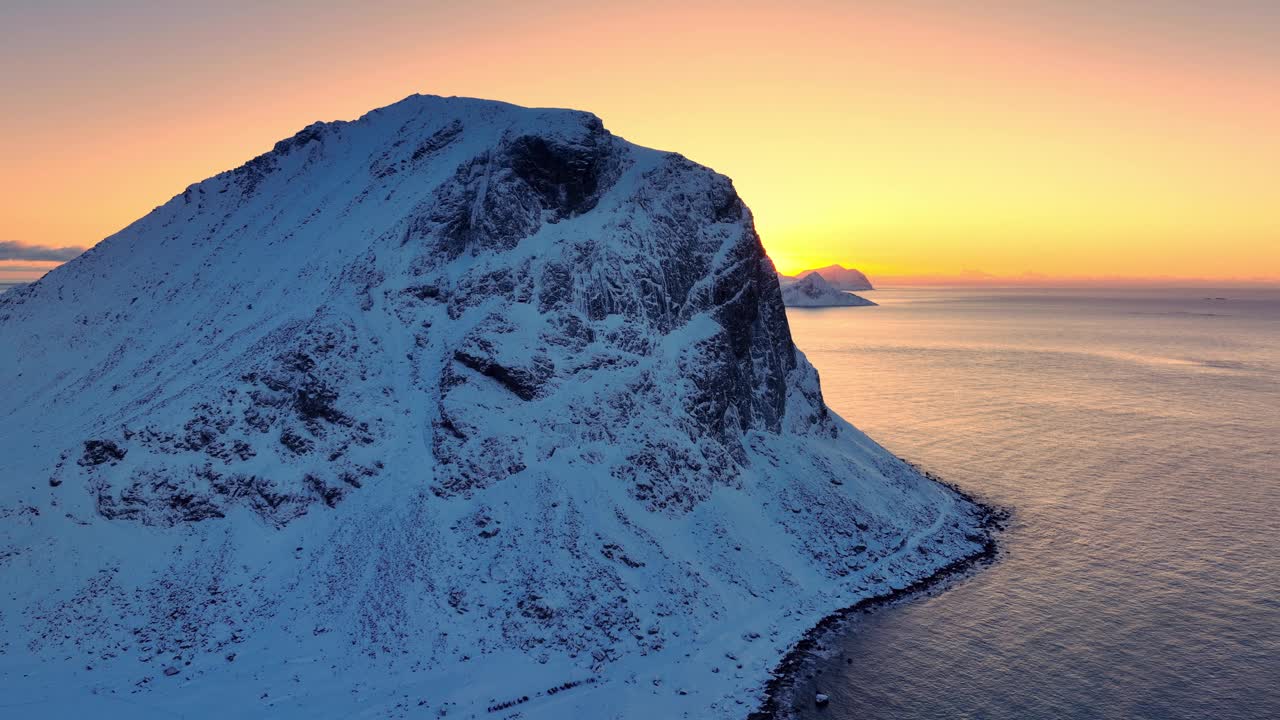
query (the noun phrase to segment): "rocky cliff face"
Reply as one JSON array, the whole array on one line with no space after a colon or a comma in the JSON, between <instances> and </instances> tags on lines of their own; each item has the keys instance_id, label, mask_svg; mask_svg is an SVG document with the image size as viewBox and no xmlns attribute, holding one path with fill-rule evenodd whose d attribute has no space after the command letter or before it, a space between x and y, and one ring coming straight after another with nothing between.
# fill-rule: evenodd
<instances>
[{"instance_id":1,"label":"rocky cliff face","mask_svg":"<svg viewBox=\"0 0 1280 720\"><path fill-rule=\"evenodd\" d=\"M731 181L678 155L643 149L612 136L592 114L417 95L353 121L312 125L244 166L201 182L38 282L0 296L0 442L9 469L0 488L0 563L9 582L0 607L5 695L49 709L111 703L193 714L437 713L521 710L525 717L630 716L687 712L699 717L744 715L786 646L829 610L909 581L981 546L974 507L900 463L824 408L816 374L792 345L775 274Z\"/></svg>"}]
</instances>

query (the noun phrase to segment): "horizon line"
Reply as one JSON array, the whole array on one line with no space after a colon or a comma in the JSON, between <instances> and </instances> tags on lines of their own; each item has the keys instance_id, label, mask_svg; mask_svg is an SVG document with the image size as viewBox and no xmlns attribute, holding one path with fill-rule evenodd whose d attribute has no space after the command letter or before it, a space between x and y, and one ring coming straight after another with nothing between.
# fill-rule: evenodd
<instances>
[{"instance_id":1,"label":"horizon line","mask_svg":"<svg viewBox=\"0 0 1280 720\"><path fill-rule=\"evenodd\" d=\"M995 276L977 277L970 275L868 275L868 279L876 286L985 287L1075 288L1106 287L1118 288L1133 287L1160 288L1246 288L1280 288L1280 278L1257 277L1253 278L1231 278L1164 276L1037 276L1033 277L1015 276Z\"/></svg>"}]
</instances>

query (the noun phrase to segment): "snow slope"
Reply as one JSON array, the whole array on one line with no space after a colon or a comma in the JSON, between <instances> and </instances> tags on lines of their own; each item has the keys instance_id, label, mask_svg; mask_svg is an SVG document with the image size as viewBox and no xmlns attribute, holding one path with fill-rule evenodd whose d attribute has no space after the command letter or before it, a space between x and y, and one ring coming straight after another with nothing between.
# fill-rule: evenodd
<instances>
[{"instance_id":1,"label":"snow slope","mask_svg":"<svg viewBox=\"0 0 1280 720\"><path fill-rule=\"evenodd\" d=\"M769 673L790 644L826 612L909 582L981 547L975 507L890 455L824 407L817 375L791 342L774 270L730 181L677 155L636 147L608 133L594 115L468 99L414 96L352 122L316 123L243 166L199 183L38 282L0 295L0 574L0 710L40 716L221 717L744 717L756 704Z\"/></svg>"},{"instance_id":2,"label":"snow slope","mask_svg":"<svg viewBox=\"0 0 1280 720\"><path fill-rule=\"evenodd\" d=\"M781 287L781 294L784 305L790 307L827 307L850 306L875 306L876 303L854 294L838 290L829 285L819 273L813 272L800 279Z\"/></svg>"}]
</instances>

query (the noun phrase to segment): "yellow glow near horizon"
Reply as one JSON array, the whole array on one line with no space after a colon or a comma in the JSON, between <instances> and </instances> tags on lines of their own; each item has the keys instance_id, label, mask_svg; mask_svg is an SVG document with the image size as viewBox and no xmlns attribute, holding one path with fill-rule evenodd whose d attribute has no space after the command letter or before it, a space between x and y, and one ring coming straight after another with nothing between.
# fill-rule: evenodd
<instances>
[{"instance_id":1,"label":"yellow glow near horizon","mask_svg":"<svg viewBox=\"0 0 1280 720\"><path fill-rule=\"evenodd\" d=\"M1146 32L1089 17L1063 17L1044 3L996 3L982 11L922 0L871 9L817 0L787 4L691 2L602 7L573 0L535 4L490 0L463 6L389 2L370 10L282 4L96 16L94 4L77 14L0 18L0 92L14 112L0 115L0 239L52 246L92 245L199 179L239 164L316 119L350 118L414 92L490 97L527 105L576 107L597 113L612 131L639 144L679 151L732 177L752 211L768 251L784 273L839 262L877 276L954 275L973 270L999 275L1243 278L1280 278L1280 50L1232 50L1237 38L1214 44L1183 32L1188 22Z\"/></svg>"}]
</instances>

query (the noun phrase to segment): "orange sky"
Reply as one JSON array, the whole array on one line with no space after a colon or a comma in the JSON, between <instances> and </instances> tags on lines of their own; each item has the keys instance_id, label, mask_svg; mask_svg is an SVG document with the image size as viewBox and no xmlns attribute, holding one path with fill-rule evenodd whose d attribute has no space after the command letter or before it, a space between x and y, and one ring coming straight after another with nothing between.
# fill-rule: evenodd
<instances>
[{"instance_id":1,"label":"orange sky","mask_svg":"<svg viewBox=\"0 0 1280 720\"><path fill-rule=\"evenodd\" d=\"M1127 10L1034 0L966 4L924 0L891 3L650 1L615 5L581 2L363 3L360 8L297 0L268 3L18 2L0 8L0 241L55 247L92 245L196 181L239 164L314 120L349 119L414 92L490 97L528 105L576 107L593 111L616 133L641 144L679 151L734 178L778 267L786 272L840 261L879 276L1094 276L1280 280L1280 12L1254 0L1138 2ZM51 262L0 259L0 280L34 277Z\"/></svg>"}]
</instances>

